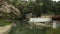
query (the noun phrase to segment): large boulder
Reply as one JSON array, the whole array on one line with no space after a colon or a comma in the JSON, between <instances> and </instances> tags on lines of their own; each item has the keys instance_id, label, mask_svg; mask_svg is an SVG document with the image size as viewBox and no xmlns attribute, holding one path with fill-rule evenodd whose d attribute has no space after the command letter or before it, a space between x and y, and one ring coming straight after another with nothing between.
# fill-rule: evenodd
<instances>
[{"instance_id":1,"label":"large boulder","mask_svg":"<svg viewBox=\"0 0 60 34\"><path fill-rule=\"evenodd\" d=\"M12 18L16 18L21 17L21 13L17 8L12 5L9 5L4 1L0 3L0 15L1 17L8 18L8 17L10 18L14 17Z\"/></svg>"},{"instance_id":2,"label":"large boulder","mask_svg":"<svg viewBox=\"0 0 60 34\"><path fill-rule=\"evenodd\" d=\"M9 25L1 27L0 25L0 34L8 34L9 30L10 31L13 24L11 24Z\"/></svg>"}]
</instances>

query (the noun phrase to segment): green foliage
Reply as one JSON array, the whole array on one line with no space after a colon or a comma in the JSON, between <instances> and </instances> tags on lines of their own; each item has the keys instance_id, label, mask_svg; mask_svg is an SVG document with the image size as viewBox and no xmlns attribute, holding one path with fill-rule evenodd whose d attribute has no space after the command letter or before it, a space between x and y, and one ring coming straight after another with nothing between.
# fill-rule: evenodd
<instances>
[{"instance_id":1,"label":"green foliage","mask_svg":"<svg viewBox=\"0 0 60 34\"><path fill-rule=\"evenodd\" d=\"M8 33L11 34L46 34L42 32L44 31L38 28L29 29L31 28L29 28L29 24L28 26L24 21L21 21L25 24L19 25L18 25L12 28L12 30Z\"/></svg>"},{"instance_id":2,"label":"green foliage","mask_svg":"<svg viewBox=\"0 0 60 34\"><path fill-rule=\"evenodd\" d=\"M48 33L45 34L60 34L60 28L55 29L49 28L45 31Z\"/></svg>"},{"instance_id":3,"label":"green foliage","mask_svg":"<svg viewBox=\"0 0 60 34\"><path fill-rule=\"evenodd\" d=\"M46 28L43 29L37 28L30 29L29 26L30 25L28 25L23 21L21 21L25 24L19 25L18 25L12 28L12 30L8 33L11 34L60 34L60 28L58 29Z\"/></svg>"},{"instance_id":4,"label":"green foliage","mask_svg":"<svg viewBox=\"0 0 60 34\"><path fill-rule=\"evenodd\" d=\"M16 6L20 4L20 0L7 0L8 3L13 5Z\"/></svg>"},{"instance_id":5,"label":"green foliage","mask_svg":"<svg viewBox=\"0 0 60 34\"><path fill-rule=\"evenodd\" d=\"M0 20L0 26L5 26L10 24L8 21Z\"/></svg>"},{"instance_id":6,"label":"green foliage","mask_svg":"<svg viewBox=\"0 0 60 34\"><path fill-rule=\"evenodd\" d=\"M59 11L60 10L60 2L54 2L49 0L36 0L36 2L21 2L20 0L9 0L11 2L12 5L16 6L22 12L22 14L26 14L26 13L33 12L33 15L35 13L37 15L37 13L55 13L55 14L59 14L60 12ZM42 6L41 6L42 3ZM35 13L36 12L36 13Z\"/></svg>"}]
</instances>

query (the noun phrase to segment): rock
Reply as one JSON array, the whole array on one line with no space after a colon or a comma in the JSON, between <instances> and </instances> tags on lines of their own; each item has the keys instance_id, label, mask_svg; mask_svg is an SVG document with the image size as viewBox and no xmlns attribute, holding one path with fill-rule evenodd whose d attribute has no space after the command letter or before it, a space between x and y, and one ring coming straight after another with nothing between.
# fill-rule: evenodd
<instances>
[{"instance_id":1,"label":"rock","mask_svg":"<svg viewBox=\"0 0 60 34\"><path fill-rule=\"evenodd\" d=\"M0 34L7 34L10 30L12 26L12 24L6 26L0 27Z\"/></svg>"},{"instance_id":2,"label":"rock","mask_svg":"<svg viewBox=\"0 0 60 34\"><path fill-rule=\"evenodd\" d=\"M16 18L21 17L21 13L17 8L12 5L9 5L4 1L0 3L0 7L1 5L0 10L0 16L5 17L3 18L7 17L11 17L15 18L16 16Z\"/></svg>"}]
</instances>

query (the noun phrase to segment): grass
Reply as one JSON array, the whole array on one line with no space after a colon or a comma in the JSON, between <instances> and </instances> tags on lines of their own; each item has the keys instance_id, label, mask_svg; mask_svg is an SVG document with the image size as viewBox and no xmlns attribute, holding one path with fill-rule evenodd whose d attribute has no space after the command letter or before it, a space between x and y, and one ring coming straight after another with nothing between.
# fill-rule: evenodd
<instances>
[{"instance_id":1,"label":"grass","mask_svg":"<svg viewBox=\"0 0 60 34\"><path fill-rule=\"evenodd\" d=\"M45 34L60 34L60 28L54 29L50 28L46 30L48 32Z\"/></svg>"},{"instance_id":2,"label":"grass","mask_svg":"<svg viewBox=\"0 0 60 34\"><path fill-rule=\"evenodd\" d=\"M35 28L31 29L30 30L29 25L27 25L22 21L23 24L22 25L18 25L14 27L12 27L11 31L8 33L11 34L44 34L46 32L42 30L38 28L39 29ZM43 32L44 32L44 33L43 33Z\"/></svg>"},{"instance_id":3,"label":"grass","mask_svg":"<svg viewBox=\"0 0 60 34\"><path fill-rule=\"evenodd\" d=\"M5 21L0 19L0 26L5 26L11 24L7 21Z\"/></svg>"},{"instance_id":4,"label":"grass","mask_svg":"<svg viewBox=\"0 0 60 34\"><path fill-rule=\"evenodd\" d=\"M43 29L35 28L31 29L27 26L29 25L27 25L22 21L23 24L22 25L18 25L14 27L12 27L11 32L10 30L9 34L60 34L60 29L56 29L48 28Z\"/></svg>"}]
</instances>

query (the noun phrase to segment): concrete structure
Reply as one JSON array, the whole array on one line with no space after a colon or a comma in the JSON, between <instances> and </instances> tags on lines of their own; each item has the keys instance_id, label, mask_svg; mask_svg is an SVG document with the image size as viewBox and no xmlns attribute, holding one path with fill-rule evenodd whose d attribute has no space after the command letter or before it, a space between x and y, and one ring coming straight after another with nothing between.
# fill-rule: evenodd
<instances>
[{"instance_id":1,"label":"concrete structure","mask_svg":"<svg viewBox=\"0 0 60 34\"><path fill-rule=\"evenodd\" d=\"M32 18L33 14L31 13L27 14L24 16L28 19Z\"/></svg>"},{"instance_id":2,"label":"concrete structure","mask_svg":"<svg viewBox=\"0 0 60 34\"><path fill-rule=\"evenodd\" d=\"M47 25L52 22L50 21L53 19L49 18L30 18L29 20L30 28L36 27L37 26L39 28L43 27L41 28L46 27L52 27L52 25Z\"/></svg>"},{"instance_id":3,"label":"concrete structure","mask_svg":"<svg viewBox=\"0 0 60 34\"><path fill-rule=\"evenodd\" d=\"M39 23L44 22L49 22L53 20L50 18L30 18L29 22L41 22Z\"/></svg>"},{"instance_id":4,"label":"concrete structure","mask_svg":"<svg viewBox=\"0 0 60 34\"><path fill-rule=\"evenodd\" d=\"M40 17L45 18L52 18L50 17L55 16L54 13L45 13L40 15L42 16Z\"/></svg>"},{"instance_id":5,"label":"concrete structure","mask_svg":"<svg viewBox=\"0 0 60 34\"><path fill-rule=\"evenodd\" d=\"M58 16L54 16L52 17L53 21L53 28L56 29L54 28L59 28L60 26L60 15L56 15Z\"/></svg>"},{"instance_id":6,"label":"concrete structure","mask_svg":"<svg viewBox=\"0 0 60 34\"><path fill-rule=\"evenodd\" d=\"M60 27L60 21L53 21L53 29L58 28Z\"/></svg>"}]
</instances>

